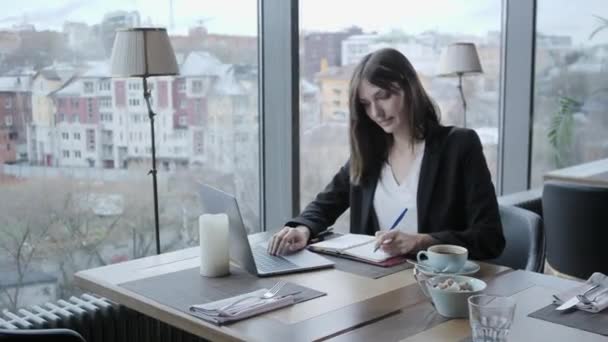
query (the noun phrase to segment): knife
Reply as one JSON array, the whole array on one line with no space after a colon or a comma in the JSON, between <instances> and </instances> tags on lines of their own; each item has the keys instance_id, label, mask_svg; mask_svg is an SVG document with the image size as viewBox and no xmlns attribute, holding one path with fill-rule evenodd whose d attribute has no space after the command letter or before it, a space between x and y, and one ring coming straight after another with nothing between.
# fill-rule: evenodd
<instances>
[{"instance_id":1,"label":"knife","mask_svg":"<svg viewBox=\"0 0 608 342\"><path fill-rule=\"evenodd\" d=\"M578 304L580 300L576 294L575 296L566 301L561 305L556 308L556 310L561 311L566 310L573 307ZM595 289L599 287L599 284L595 284L582 293L582 297L583 296L589 293Z\"/></svg>"},{"instance_id":2,"label":"knife","mask_svg":"<svg viewBox=\"0 0 608 342\"><path fill-rule=\"evenodd\" d=\"M561 311L569 309L573 307L580 302L580 301L577 296L575 296L566 301L561 305L556 308L556 310Z\"/></svg>"}]
</instances>

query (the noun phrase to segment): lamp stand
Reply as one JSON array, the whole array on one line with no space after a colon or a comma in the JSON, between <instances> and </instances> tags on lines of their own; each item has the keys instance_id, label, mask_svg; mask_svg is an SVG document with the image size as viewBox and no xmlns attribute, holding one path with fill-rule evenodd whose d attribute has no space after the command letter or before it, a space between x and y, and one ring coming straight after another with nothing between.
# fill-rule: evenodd
<instances>
[{"instance_id":1,"label":"lamp stand","mask_svg":"<svg viewBox=\"0 0 608 342\"><path fill-rule=\"evenodd\" d=\"M147 106L150 124L151 134L151 141L152 165L152 169L147 173L152 175L153 183L154 212L155 218L156 249L157 254L160 254L159 214L158 207L157 173L156 164L155 138L154 119L155 114L151 108L150 100L151 92L148 88L147 81L147 76L143 76L143 84L144 98Z\"/></svg>"},{"instance_id":2,"label":"lamp stand","mask_svg":"<svg viewBox=\"0 0 608 342\"><path fill-rule=\"evenodd\" d=\"M458 83L458 88L462 102L463 108L463 127L466 128L467 126L467 116L466 118L467 105L463 90L462 81L462 79L463 73L459 72L458 75L459 82Z\"/></svg>"}]
</instances>

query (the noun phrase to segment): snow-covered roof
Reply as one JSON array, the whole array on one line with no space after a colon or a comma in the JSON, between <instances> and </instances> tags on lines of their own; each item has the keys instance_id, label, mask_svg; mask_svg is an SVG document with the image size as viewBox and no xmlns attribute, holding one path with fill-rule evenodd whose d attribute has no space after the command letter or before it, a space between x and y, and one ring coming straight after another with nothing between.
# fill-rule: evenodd
<instances>
[{"instance_id":1,"label":"snow-covered roof","mask_svg":"<svg viewBox=\"0 0 608 342\"><path fill-rule=\"evenodd\" d=\"M50 81L59 81L63 83L67 82L71 78L76 74L77 70L73 67L60 67L53 65L54 66L49 66L42 69L38 72L34 78L42 77L43 78Z\"/></svg>"},{"instance_id":2,"label":"snow-covered roof","mask_svg":"<svg viewBox=\"0 0 608 342\"><path fill-rule=\"evenodd\" d=\"M220 76L225 70L223 63L216 57L205 51L195 51L187 55L180 67L180 76Z\"/></svg>"},{"instance_id":3,"label":"snow-covered roof","mask_svg":"<svg viewBox=\"0 0 608 342\"><path fill-rule=\"evenodd\" d=\"M31 81L31 76L2 76L0 79L0 92L25 92L30 91Z\"/></svg>"},{"instance_id":4,"label":"snow-covered roof","mask_svg":"<svg viewBox=\"0 0 608 342\"><path fill-rule=\"evenodd\" d=\"M20 67L9 70L8 72L4 73L4 76L32 76L36 74L36 71L31 67Z\"/></svg>"},{"instance_id":5,"label":"snow-covered roof","mask_svg":"<svg viewBox=\"0 0 608 342\"><path fill-rule=\"evenodd\" d=\"M41 84L37 83L32 85L32 93L38 95L42 95L47 96L51 95L56 91L58 87L61 88L65 83L69 82L71 77L73 77L77 70L72 67L68 67L64 66L60 67L53 65L44 68L40 70L32 80L33 83L37 80L37 82L41 82L41 80L52 81L54 84Z\"/></svg>"},{"instance_id":6,"label":"snow-covered roof","mask_svg":"<svg viewBox=\"0 0 608 342\"><path fill-rule=\"evenodd\" d=\"M302 94L306 94L315 93L319 91L318 87L315 84L304 79L301 79L300 84L300 90Z\"/></svg>"},{"instance_id":7,"label":"snow-covered roof","mask_svg":"<svg viewBox=\"0 0 608 342\"><path fill-rule=\"evenodd\" d=\"M103 61L96 61L87 63L86 69L81 75L81 77L86 78L109 78L111 77L109 61L105 60Z\"/></svg>"},{"instance_id":8,"label":"snow-covered roof","mask_svg":"<svg viewBox=\"0 0 608 342\"><path fill-rule=\"evenodd\" d=\"M375 34L362 34L360 35L355 35L349 36L345 41L353 42L351 41L370 41L379 37Z\"/></svg>"},{"instance_id":9,"label":"snow-covered roof","mask_svg":"<svg viewBox=\"0 0 608 342\"><path fill-rule=\"evenodd\" d=\"M78 79L74 78L66 83L63 87L51 93L54 95L57 96L63 96L78 95L82 93L82 84Z\"/></svg>"},{"instance_id":10,"label":"snow-covered roof","mask_svg":"<svg viewBox=\"0 0 608 342\"><path fill-rule=\"evenodd\" d=\"M219 72L221 69L221 74L217 75L219 76L213 87L213 93L217 94L226 95L240 95L248 93L236 78L233 67L229 65L223 65L215 69Z\"/></svg>"}]
</instances>

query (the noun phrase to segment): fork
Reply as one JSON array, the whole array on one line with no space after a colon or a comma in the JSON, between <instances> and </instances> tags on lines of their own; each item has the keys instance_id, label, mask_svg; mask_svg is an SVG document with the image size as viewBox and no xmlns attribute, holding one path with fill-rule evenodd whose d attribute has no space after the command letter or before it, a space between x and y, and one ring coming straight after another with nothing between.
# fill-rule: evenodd
<instances>
[{"instance_id":1,"label":"fork","mask_svg":"<svg viewBox=\"0 0 608 342\"><path fill-rule=\"evenodd\" d=\"M584 291L583 293L579 294L576 295L580 302L582 302L586 304L585 301L581 300L581 298L585 298L585 300L589 301L586 295L599 287L599 284L596 284L592 286ZM562 301L556 294L552 294L552 297L558 302L562 302Z\"/></svg>"},{"instance_id":2,"label":"fork","mask_svg":"<svg viewBox=\"0 0 608 342\"><path fill-rule=\"evenodd\" d=\"M587 293L581 295L577 295L577 297L579 300L581 302L586 305L590 305L595 301L596 301L598 297L599 297L608 291L608 288L604 288L599 291L596 292L592 299L587 296Z\"/></svg>"},{"instance_id":3,"label":"fork","mask_svg":"<svg viewBox=\"0 0 608 342\"><path fill-rule=\"evenodd\" d=\"M272 298L277 295L278 292L286 285L285 281L280 280L270 289L261 295L259 296L248 296L241 298L226 305L218 309L219 312L225 312L236 305L244 301L251 299L259 299L263 300Z\"/></svg>"}]
</instances>

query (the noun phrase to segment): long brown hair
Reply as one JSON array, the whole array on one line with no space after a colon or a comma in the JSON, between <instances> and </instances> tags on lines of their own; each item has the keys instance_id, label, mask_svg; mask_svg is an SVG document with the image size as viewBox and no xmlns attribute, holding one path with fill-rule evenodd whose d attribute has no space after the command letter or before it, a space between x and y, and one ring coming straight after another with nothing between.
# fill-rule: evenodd
<instances>
[{"instance_id":1,"label":"long brown hair","mask_svg":"<svg viewBox=\"0 0 608 342\"><path fill-rule=\"evenodd\" d=\"M384 48L366 55L354 70L349 89L350 129L350 147L351 151L350 168L350 179L353 184L358 184L368 181L370 176L377 175L383 163L388 157L389 148L393 145L393 136L385 132L374 122L369 118L364 107L360 101L358 91L360 84L364 80L393 94L402 89L404 94L405 110L408 116L408 123L410 130L412 147L416 141L424 140L427 136L430 125L439 123L438 115L432 101L424 89L415 70L407 58L397 50L389 48Z\"/></svg>"}]
</instances>

